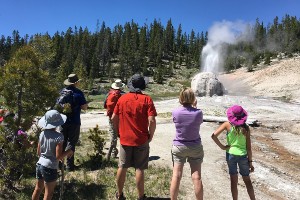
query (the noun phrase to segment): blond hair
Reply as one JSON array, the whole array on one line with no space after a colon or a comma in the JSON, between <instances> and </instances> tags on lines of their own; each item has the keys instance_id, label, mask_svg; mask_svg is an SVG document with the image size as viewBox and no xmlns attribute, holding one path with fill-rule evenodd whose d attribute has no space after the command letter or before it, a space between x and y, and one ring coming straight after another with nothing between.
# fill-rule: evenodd
<instances>
[{"instance_id":1,"label":"blond hair","mask_svg":"<svg viewBox=\"0 0 300 200\"><path fill-rule=\"evenodd\" d=\"M180 93L179 100L180 104L182 104L184 106L191 106L195 101L196 100L195 95L192 89L190 88L185 88L183 89L182 89Z\"/></svg>"}]
</instances>

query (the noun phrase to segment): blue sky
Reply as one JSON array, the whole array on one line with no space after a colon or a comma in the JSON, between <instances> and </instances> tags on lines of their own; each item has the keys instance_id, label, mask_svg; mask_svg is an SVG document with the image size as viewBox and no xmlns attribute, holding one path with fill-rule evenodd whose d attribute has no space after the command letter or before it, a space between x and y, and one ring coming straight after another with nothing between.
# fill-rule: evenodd
<instances>
[{"instance_id":1,"label":"blue sky","mask_svg":"<svg viewBox=\"0 0 300 200\"><path fill-rule=\"evenodd\" d=\"M36 33L41 33L43 34L47 32L51 35L58 31L66 31L69 27L82 26L83 28L87 27L93 33L96 29L97 20L106 22L106 26L113 28L117 23L122 25L133 20L140 25L146 23L149 25L155 19L160 20L162 25L166 26L167 21L171 18L176 31L180 22L183 30L189 33L192 29L197 32L206 31L216 22L241 20L245 22L254 23L257 18L267 24L273 21L274 17L278 16L280 20L287 14L300 18L300 0L204 0L124 0L28 0L0 0L0 35L11 36L13 30L18 30L21 36L27 34L32 35Z\"/></svg>"}]
</instances>

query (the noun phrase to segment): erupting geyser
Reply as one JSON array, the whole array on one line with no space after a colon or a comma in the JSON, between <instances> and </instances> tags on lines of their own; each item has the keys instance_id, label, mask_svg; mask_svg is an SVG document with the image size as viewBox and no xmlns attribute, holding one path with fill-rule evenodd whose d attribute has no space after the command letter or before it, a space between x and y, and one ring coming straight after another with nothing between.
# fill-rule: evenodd
<instances>
[{"instance_id":1,"label":"erupting geyser","mask_svg":"<svg viewBox=\"0 0 300 200\"><path fill-rule=\"evenodd\" d=\"M224 94L225 90L222 84L217 77L218 73L223 71L224 59L225 52L226 48L225 48L224 44L235 44L239 41L244 41L249 39L247 32L245 32L246 28L245 24L241 22L236 22L222 21L214 24L210 29L208 33L208 40L202 51L201 58L202 61L201 66L201 73L197 74L192 80L191 87L197 96L211 96L216 95L220 96Z\"/></svg>"}]
</instances>

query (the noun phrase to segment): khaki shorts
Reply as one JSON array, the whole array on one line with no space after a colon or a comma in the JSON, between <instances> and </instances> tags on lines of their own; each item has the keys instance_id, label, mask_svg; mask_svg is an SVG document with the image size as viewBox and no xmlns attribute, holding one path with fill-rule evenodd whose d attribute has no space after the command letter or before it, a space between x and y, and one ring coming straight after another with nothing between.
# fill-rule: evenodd
<instances>
[{"instance_id":1,"label":"khaki shorts","mask_svg":"<svg viewBox=\"0 0 300 200\"><path fill-rule=\"evenodd\" d=\"M186 161L190 163L191 164L196 164L200 163L200 165L203 161L204 153L202 144L198 144L200 145L190 146L176 146L174 145L173 144L171 154L172 152L172 158L173 164L176 163L184 164Z\"/></svg>"},{"instance_id":2,"label":"khaki shorts","mask_svg":"<svg viewBox=\"0 0 300 200\"><path fill-rule=\"evenodd\" d=\"M148 169L149 151L149 142L146 142L146 143L140 146L128 146L120 145L120 146L119 167L124 168L134 167L135 169L139 169L143 170L144 169Z\"/></svg>"}]
</instances>

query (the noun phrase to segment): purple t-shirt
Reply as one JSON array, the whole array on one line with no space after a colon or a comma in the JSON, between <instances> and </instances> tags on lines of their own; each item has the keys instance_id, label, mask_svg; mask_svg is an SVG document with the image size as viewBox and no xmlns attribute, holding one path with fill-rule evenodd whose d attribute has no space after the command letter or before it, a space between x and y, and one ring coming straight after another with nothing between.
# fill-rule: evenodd
<instances>
[{"instance_id":1,"label":"purple t-shirt","mask_svg":"<svg viewBox=\"0 0 300 200\"><path fill-rule=\"evenodd\" d=\"M182 145L189 146L196 145L201 143L201 138L199 133L200 129L200 126L203 121L203 114L201 110L190 106L191 107L181 107L174 110L173 109L172 115L176 130L176 135L173 141L173 145Z\"/></svg>"}]
</instances>

